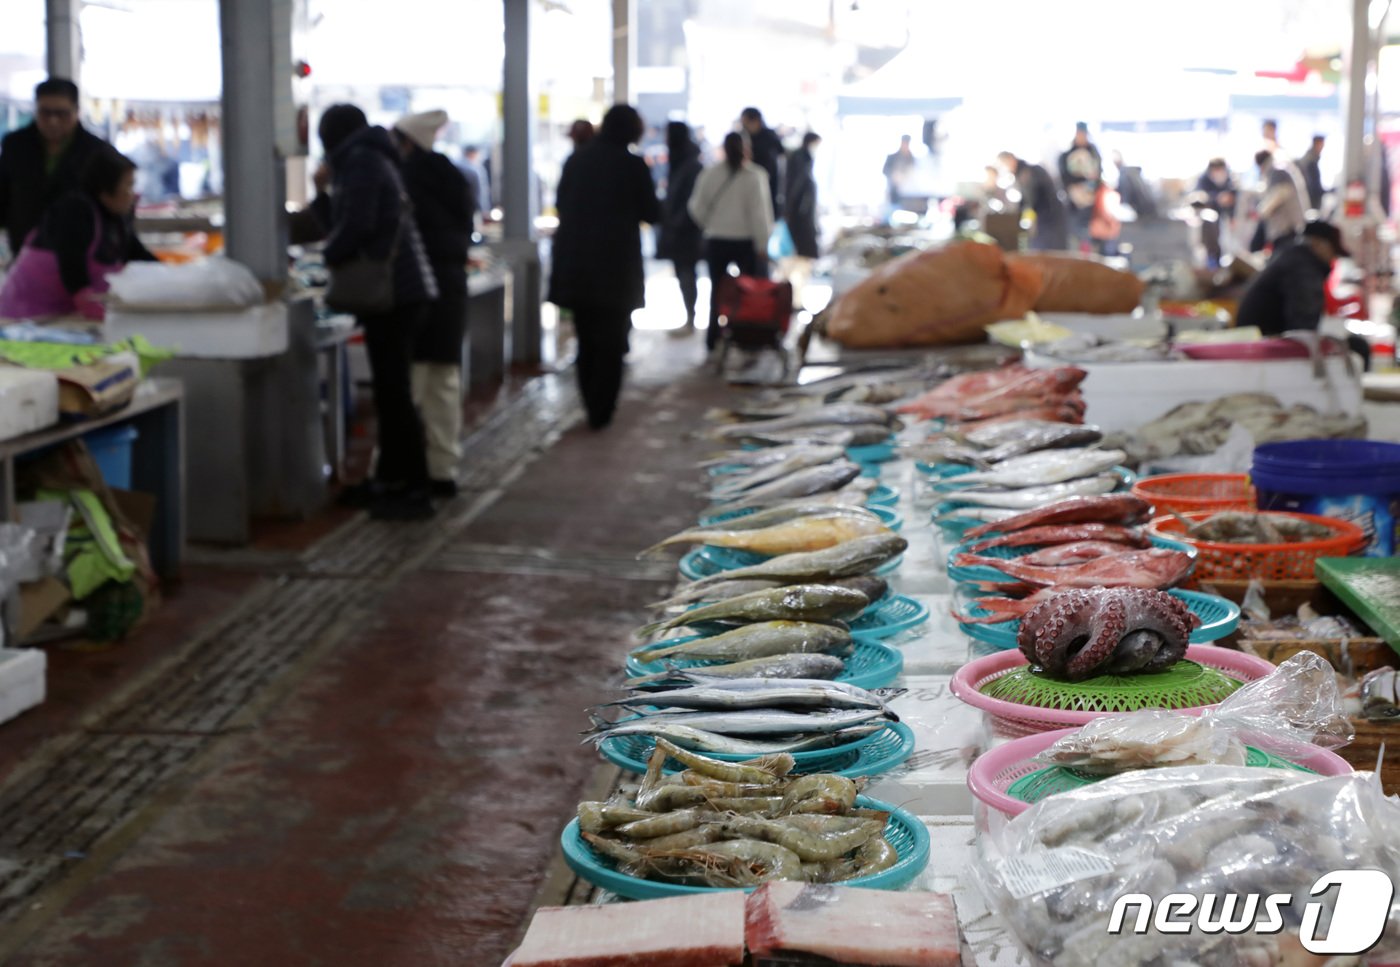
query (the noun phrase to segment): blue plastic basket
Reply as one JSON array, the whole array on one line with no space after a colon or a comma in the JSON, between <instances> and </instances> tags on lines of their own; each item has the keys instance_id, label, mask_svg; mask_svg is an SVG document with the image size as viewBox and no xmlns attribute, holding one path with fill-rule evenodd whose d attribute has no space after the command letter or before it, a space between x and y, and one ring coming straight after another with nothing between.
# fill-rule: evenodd
<instances>
[{"instance_id":1,"label":"blue plastic basket","mask_svg":"<svg viewBox=\"0 0 1400 967\"><path fill-rule=\"evenodd\" d=\"M837 747L793 753L795 763L794 774L833 773L851 778L878 775L904 762L914 751L915 738L911 729L902 722L893 722L879 732ZM649 736L629 735L604 739L599 745L599 752L610 762L635 774L644 774L649 760L655 748L655 741ZM733 762L747 761L753 756L710 753L704 753L712 758ZM667 774L680 771L668 763Z\"/></svg>"},{"instance_id":2,"label":"blue plastic basket","mask_svg":"<svg viewBox=\"0 0 1400 967\"><path fill-rule=\"evenodd\" d=\"M863 464L876 464L891 461L895 455L895 439L892 434L885 442L868 445L846 447L846 455L851 461Z\"/></svg>"},{"instance_id":3,"label":"blue plastic basket","mask_svg":"<svg viewBox=\"0 0 1400 967\"><path fill-rule=\"evenodd\" d=\"M852 634L858 638L870 638L883 639L908 631L925 623L929 617L929 609L919 601L904 595L892 595L877 603L850 624Z\"/></svg>"},{"instance_id":4,"label":"blue plastic basket","mask_svg":"<svg viewBox=\"0 0 1400 967\"><path fill-rule=\"evenodd\" d=\"M615 867L613 861L594 852L581 835L577 818L568 823L561 835L561 847L566 863L575 874L598 887L630 899L652 899L712 892L719 889L649 880L621 873ZM895 890L914 882L927 866L930 855L930 838L927 828L911 813L893 805L861 796L856 799L857 807L890 812L884 835L896 852L898 859L892 867L879 873L845 881L840 885L873 889Z\"/></svg>"},{"instance_id":5,"label":"blue plastic basket","mask_svg":"<svg viewBox=\"0 0 1400 967\"><path fill-rule=\"evenodd\" d=\"M691 550L680 559L679 570L684 577L690 580L696 580L726 571L761 563L769 558L740 551L704 546ZM892 572L898 568L904 557L901 553L872 572L877 575L884 575Z\"/></svg>"},{"instance_id":6,"label":"blue plastic basket","mask_svg":"<svg viewBox=\"0 0 1400 967\"><path fill-rule=\"evenodd\" d=\"M1227 636L1237 629L1241 612L1239 606L1224 598L1202 592L1173 589L1167 593L1186 602L1191 611L1200 619L1201 625L1192 631L1188 639L1191 644L1207 644ZM1020 618L993 624L959 623L962 630L972 638L1005 650L1016 648ZM964 613L977 617L991 613L967 600L963 608Z\"/></svg>"},{"instance_id":7,"label":"blue plastic basket","mask_svg":"<svg viewBox=\"0 0 1400 967\"><path fill-rule=\"evenodd\" d=\"M112 489L130 490L132 485L132 460L133 448L139 434L136 428L127 422L91 431L82 437L99 469L104 482Z\"/></svg>"},{"instance_id":8,"label":"blue plastic basket","mask_svg":"<svg viewBox=\"0 0 1400 967\"><path fill-rule=\"evenodd\" d=\"M898 503L900 495L898 489L881 483L867 498L867 505L872 507L881 506L892 507Z\"/></svg>"},{"instance_id":9,"label":"blue plastic basket","mask_svg":"<svg viewBox=\"0 0 1400 967\"><path fill-rule=\"evenodd\" d=\"M869 689L882 688L891 685L902 671L904 660L900 651L871 637L861 636L855 638L854 652L844 659L846 667L834 680ZM664 673L668 664L674 668L703 670L705 666L724 663L719 661L704 661L680 659L648 662L630 654L626 660L626 671L631 677ZM669 640L675 643L692 639L699 636L687 636Z\"/></svg>"},{"instance_id":10,"label":"blue plastic basket","mask_svg":"<svg viewBox=\"0 0 1400 967\"><path fill-rule=\"evenodd\" d=\"M947 572L950 580L956 583L1006 583L1018 580L990 565L959 566L952 563L958 555L969 552L968 548L977 541L968 541L950 550L948 557ZM981 556L1003 560L1013 560L1030 554L1047 545L1029 545L1021 547L996 546L977 553ZM1155 536L1149 538L1153 547L1186 553L1191 558L1193 570L1198 553L1197 548L1186 543ZM1125 547L1125 551L1133 549Z\"/></svg>"},{"instance_id":11,"label":"blue plastic basket","mask_svg":"<svg viewBox=\"0 0 1400 967\"><path fill-rule=\"evenodd\" d=\"M727 521L750 515L757 512L754 508L743 509L704 515L699 520L700 526L707 527L717 526ZM903 524L903 518L898 512L888 507L875 505L865 508L877 516L892 530L899 531Z\"/></svg>"}]
</instances>

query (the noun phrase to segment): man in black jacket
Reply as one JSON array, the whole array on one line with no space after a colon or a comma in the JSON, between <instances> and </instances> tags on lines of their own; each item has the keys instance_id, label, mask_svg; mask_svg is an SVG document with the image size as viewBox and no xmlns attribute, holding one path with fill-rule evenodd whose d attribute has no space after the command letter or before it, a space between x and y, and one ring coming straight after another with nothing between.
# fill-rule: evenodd
<instances>
[{"instance_id":1,"label":"man in black jacket","mask_svg":"<svg viewBox=\"0 0 1400 967\"><path fill-rule=\"evenodd\" d=\"M752 161L767 171L769 179L774 218L781 218L783 213L782 173L781 168L784 157L784 149L780 138L765 122L761 113L756 107L748 107L741 112L740 121L749 142Z\"/></svg>"},{"instance_id":2,"label":"man in black jacket","mask_svg":"<svg viewBox=\"0 0 1400 967\"><path fill-rule=\"evenodd\" d=\"M0 143L0 222L7 232L11 253L16 255L29 234L39 223L44 213L57 198L78 188L82 172L89 159L107 143L84 128L79 121L79 93L76 85L66 79L50 78L37 85L35 119L32 123L7 135Z\"/></svg>"}]
</instances>

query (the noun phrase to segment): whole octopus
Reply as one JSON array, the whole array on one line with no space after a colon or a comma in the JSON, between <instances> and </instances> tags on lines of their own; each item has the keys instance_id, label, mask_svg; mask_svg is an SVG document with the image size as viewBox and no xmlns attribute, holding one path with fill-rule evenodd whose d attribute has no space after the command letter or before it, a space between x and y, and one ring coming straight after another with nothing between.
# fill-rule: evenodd
<instances>
[{"instance_id":1,"label":"whole octopus","mask_svg":"<svg viewBox=\"0 0 1400 967\"><path fill-rule=\"evenodd\" d=\"M1170 667L1185 656L1190 633L1197 620L1184 602L1162 591L1137 588L1096 588L1068 590L1057 594L1033 608L1021 619L1017 646L1030 662L1052 675L1076 682L1097 675L1158 671Z\"/></svg>"}]
</instances>

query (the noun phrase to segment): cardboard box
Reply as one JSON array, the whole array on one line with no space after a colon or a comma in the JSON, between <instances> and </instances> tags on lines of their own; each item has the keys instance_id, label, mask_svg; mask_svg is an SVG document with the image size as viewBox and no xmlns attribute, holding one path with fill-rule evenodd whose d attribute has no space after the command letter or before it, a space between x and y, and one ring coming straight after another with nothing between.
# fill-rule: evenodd
<instances>
[{"instance_id":1,"label":"cardboard box","mask_svg":"<svg viewBox=\"0 0 1400 967\"><path fill-rule=\"evenodd\" d=\"M22 641L31 635L50 618L57 614L72 599L69 589L56 578L47 577L38 581L21 584L19 591L19 612L15 619L13 631L16 640Z\"/></svg>"},{"instance_id":2,"label":"cardboard box","mask_svg":"<svg viewBox=\"0 0 1400 967\"><path fill-rule=\"evenodd\" d=\"M59 372L59 408L62 415L77 417L95 417L118 409L130 402L141 379L139 362L133 354L120 353L88 365L74 366Z\"/></svg>"}]
</instances>

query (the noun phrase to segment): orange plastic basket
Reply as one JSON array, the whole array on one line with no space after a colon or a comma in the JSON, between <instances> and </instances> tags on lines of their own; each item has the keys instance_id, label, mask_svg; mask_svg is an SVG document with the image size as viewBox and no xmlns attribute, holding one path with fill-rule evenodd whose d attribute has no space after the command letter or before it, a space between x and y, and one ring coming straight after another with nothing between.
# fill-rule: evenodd
<instances>
[{"instance_id":1,"label":"orange plastic basket","mask_svg":"<svg viewBox=\"0 0 1400 967\"><path fill-rule=\"evenodd\" d=\"M1267 581L1294 580L1313 580L1314 562L1321 557L1335 557L1355 554L1365 546L1366 538L1361 528L1353 523L1333 518L1299 513L1269 512L1271 517L1289 517L1327 526L1333 532L1331 537L1319 540L1284 544L1248 544L1201 541L1186 536L1183 521L1174 516L1160 517L1150 523L1149 532L1165 538L1187 543L1199 549L1196 566L1187 587L1217 579L1246 581L1255 577ZM1182 513L1182 518L1193 523L1210 518L1216 511Z\"/></svg>"},{"instance_id":2,"label":"orange plastic basket","mask_svg":"<svg viewBox=\"0 0 1400 967\"><path fill-rule=\"evenodd\" d=\"M1132 487L1133 494L1151 503L1158 514L1181 513L1200 511L1254 510L1256 505L1255 492L1246 474L1222 474L1179 473L1142 477Z\"/></svg>"}]
</instances>

